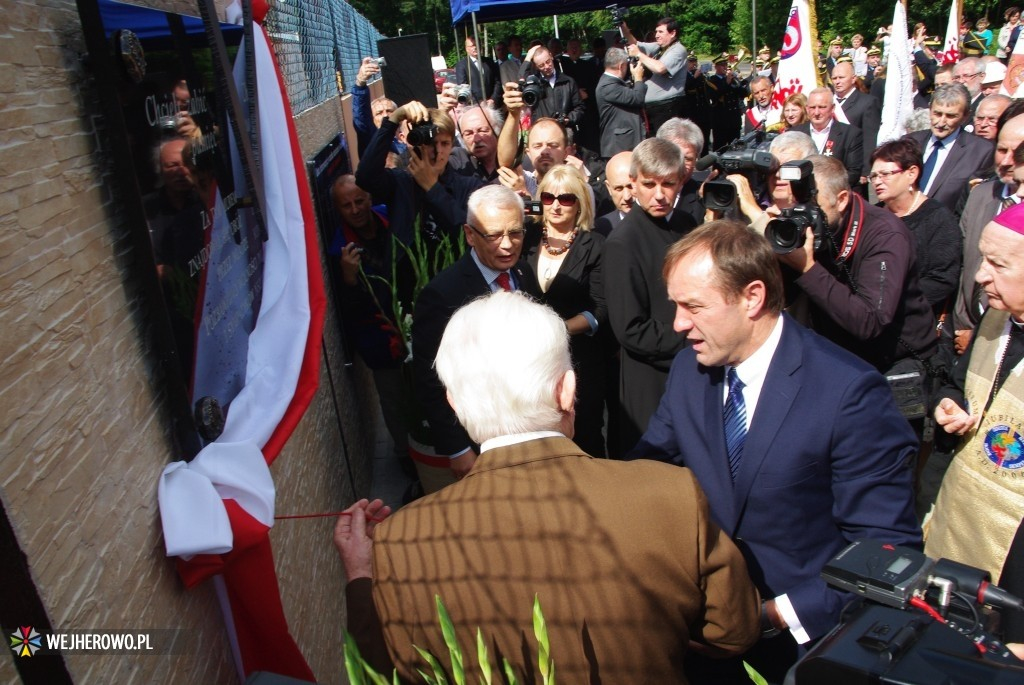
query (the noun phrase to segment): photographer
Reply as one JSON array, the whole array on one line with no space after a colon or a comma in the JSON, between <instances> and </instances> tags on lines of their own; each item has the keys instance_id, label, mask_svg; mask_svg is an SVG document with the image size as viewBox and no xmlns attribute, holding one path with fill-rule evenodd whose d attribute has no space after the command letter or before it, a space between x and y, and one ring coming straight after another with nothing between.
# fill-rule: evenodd
<instances>
[{"instance_id":1,"label":"photographer","mask_svg":"<svg viewBox=\"0 0 1024 685\"><path fill-rule=\"evenodd\" d=\"M643 139L643 108L647 86L642 79L642 66L638 63L629 65L625 51L613 47L606 52L605 69L597 85L596 96L600 122L600 153L602 158L610 158L620 152L634 149ZM633 83L626 81L627 69L632 72Z\"/></svg>"},{"instance_id":2,"label":"photographer","mask_svg":"<svg viewBox=\"0 0 1024 685\"><path fill-rule=\"evenodd\" d=\"M372 194L376 202L387 204L393 232L406 244L411 244L416 217L423 214L422 230L430 238L436 240L445 234L456 238L466 218L466 206L470 194L483 184L478 178L459 174L447 166L454 139L455 125L448 115L436 109L429 109L417 101L411 101L396 110L383 121L360 160L356 175L357 185ZM408 122L412 127L407 138L411 151L408 169L386 169L387 152L402 122Z\"/></svg>"},{"instance_id":3,"label":"photographer","mask_svg":"<svg viewBox=\"0 0 1024 685\"><path fill-rule=\"evenodd\" d=\"M683 115L683 105L687 80L687 51L678 40L678 24L674 18L664 17L658 21L655 30L655 43L638 42L627 24L623 21L619 26L627 43L627 51L630 56L637 58L650 74L645 99L649 128L649 136L655 135L659 127L670 118Z\"/></svg>"},{"instance_id":4,"label":"photographer","mask_svg":"<svg viewBox=\"0 0 1024 685\"><path fill-rule=\"evenodd\" d=\"M383 96L371 101L368 82L380 75L381 69L378 59L371 57L363 57L351 91L352 99L353 125L356 130L357 148L361 158L384 118L394 112L397 107L395 102ZM399 135L392 142L390 151L400 155L405 152L406 146Z\"/></svg>"},{"instance_id":5,"label":"photographer","mask_svg":"<svg viewBox=\"0 0 1024 685\"><path fill-rule=\"evenodd\" d=\"M747 176L740 174L731 174L725 177L737 187L737 206L752 228L762 233L770 220L780 215L780 210L792 207L796 202L788 181L780 179L778 175L778 168L787 162L808 158L816 153L813 142L809 136L803 133L789 131L779 134L768 146L773 158L773 168L767 179L769 205L765 206L763 201L755 196Z\"/></svg>"},{"instance_id":6,"label":"photographer","mask_svg":"<svg viewBox=\"0 0 1024 685\"><path fill-rule=\"evenodd\" d=\"M531 119L536 120L542 118L550 118L555 119L564 126L576 129L582 121L585 111L585 105L580 97L578 85L570 76L556 71L554 58L549 50L542 46L535 46L529 50L520 71L520 79L533 75L538 76L543 84L549 86L542 94L536 104L531 106Z\"/></svg>"},{"instance_id":7,"label":"photographer","mask_svg":"<svg viewBox=\"0 0 1024 685\"><path fill-rule=\"evenodd\" d=\"M785 266L784 273L809 297L812 326L816 331L870 363L884 373L918 373L921 382L915 402L924 401L926 366L937 348L934 317L919 285L914 253L914 239L904 224L889 211L872 206L850 190L847 173L841 162L832 157L812 156L813 172L817 189L817 204L825 220L821 235L816 237L811 227L806 228L804 244L777 258ZM900 407L908 419L924 419L922 407Z\"/></svg>"}]
</instances>

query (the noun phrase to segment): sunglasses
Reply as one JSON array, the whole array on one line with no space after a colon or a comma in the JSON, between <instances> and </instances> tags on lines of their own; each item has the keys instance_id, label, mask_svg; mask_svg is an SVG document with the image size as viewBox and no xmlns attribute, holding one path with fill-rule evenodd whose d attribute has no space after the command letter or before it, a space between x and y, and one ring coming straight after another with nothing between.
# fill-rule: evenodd
<instances>
[{"instance_id":1,"label":"sunglasses","mask_svg":"<svg viewBox=\"0 0 1024 685\"><path fill-rule=\"evenodd\" d=\"M575 206L578 200L578 198L574 194L566 193L555 195L551 193L543 192L540 197L543 205L551 205L557 199L561 206Z\"/></svg>"}]
</instances>

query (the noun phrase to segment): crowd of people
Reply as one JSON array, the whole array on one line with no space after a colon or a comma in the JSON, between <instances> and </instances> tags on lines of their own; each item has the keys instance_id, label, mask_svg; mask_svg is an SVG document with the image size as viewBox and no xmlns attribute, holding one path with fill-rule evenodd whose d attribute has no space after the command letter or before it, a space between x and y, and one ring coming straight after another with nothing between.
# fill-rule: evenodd
<instances>
[{"instance_id":1,"label":"crowd of people","mask_svg":"<svg viewBox=\"0 0 1024 685\"><path fill-rule=\"evenodd\" d=\"M522 680L536 679L537 648L525 641L535 594L543 604L560 681L746 683L745 662L774 683L838 622L850 595L826 584L820 570L846 545L861 538L910 547L982 568L1011 593L1024 594L1024 335L1024 104L990 87L1006 73L1000 57L968 54L952 67L938 66L922 25L907 46L893 45L882 28L873 47L860 36L831 42L821 62L826 85L785 99L780 125L763 142L770 169L697 169L701 156L765 125L777 62L766 47L745 76L725 53L706 75L678 39L678 23L666 16L643 42L623 23L620 46L595 41L586 59L580 42L501 40L496 62L482 56L471 37L456 72L473 92L469 99L446 87L436 103L370 101L367 84L380 69L366 58L352 90L360 159L356 173L338 179L333 197L340 222L331 251L342 267L345 328L374 375L387 425L404 461L403 406L417 403L445 468L418 471L426 495L393 514L379 501L360 500L339 518L334 537L349 577L350 628L370 662L412 681L425 663L412 644L447 653L436 625L434 595L443 597L463 645L475 644L475 629ZM886 57L905 48L917 67L917 122L903 138L878 144ZM419 289L408 287L418 266L404 246L464 243L468 250ZM396 322L386 320L396 297L412 315L412 393L401 396L400 370L408 358ZM996 39L981 20L963 43L1006 51L1020 29ZM1001 638L1024 642L1021 615L1003 616ZM731 201L710 203L710 183L725 183Z\"/></svg>"}]
</instances>

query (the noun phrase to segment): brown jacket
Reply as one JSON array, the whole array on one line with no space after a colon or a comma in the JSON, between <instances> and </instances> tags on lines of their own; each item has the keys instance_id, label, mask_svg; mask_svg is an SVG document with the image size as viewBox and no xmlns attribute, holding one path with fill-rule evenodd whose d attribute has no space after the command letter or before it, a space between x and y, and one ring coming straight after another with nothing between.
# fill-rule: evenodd
<instances>
[{"instance_id":1,"label":"brown jacket","mask_svg":"<svg viewBox=\"0 0 1024 685\"><path fill-rule=\"evenodd\" d=\"M682 660L692 639L731 653L740 653L759 639L759 600L739 551L710 519L704 495L689 469L647 461L622 462L590 458L568 439L552 436L484 452L467 478L405 508L377 528L374 546L374 599L390 654L402 678L416 680L415 669L425 667L412 645L432 651L444 665L450 662L436 618L434 595L441 595L455 624L468 673L477 673L475 631L481 629L494 665L507 658L524 684L539 680L531 614L534 595L538 595L548 626L551 651L559 683L683 683Z\"/></svg>"}]
</instances>

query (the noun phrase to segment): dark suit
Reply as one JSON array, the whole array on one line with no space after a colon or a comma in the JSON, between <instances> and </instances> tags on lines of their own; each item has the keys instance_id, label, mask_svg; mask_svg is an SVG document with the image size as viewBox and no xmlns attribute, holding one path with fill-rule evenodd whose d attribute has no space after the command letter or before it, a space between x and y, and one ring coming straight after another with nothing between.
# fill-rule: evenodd
<instances>
[{"instance_id":1,"label":"dark suit","mask_svg":"<svg viewBox=\"0 0 1024 685\"><path fill-rule=\"evenodd\" d=\"M606 346L603 339L609 335L602 274L602 261L605 239L599 234L591 231L579 233L547 289L538 299L552 308L560 317L567 320L585 311L590 312L598 322L598 330L594 335L578 334L570 337L570 349L577 377L575 433L574 439L579 446L590 455L604 457L607 453L603 436L605 389L604 363ZM541 281L545 278L538 266L540 251L544 250L538 230L530 234L523 250L527 262Z\"/></svg>"},{"instance_id":2,"label":"dark suit","mask_svg":"<svg viewBox=\"0 0 1024 685\"><path fill-rule=\"evenodd\" d=\"M961 130L946 155L941 167L933 172L933 179L927 192L928 196L955 212L961 195L972 177L990 168L993 164L994 146L992 142ZM907 137L918 142L927 161L927 146L932 134L930 130L911 132Z\"/></svg>"},{"instance_id":3,"label":"dark suit","mask_svg":"<svg viewBox=\"0 0 1024 685\"><path fill-rule=\"evenodd\" d=\"M436 276L422 290L415 304L412 330L414 373L417 401L429 424L434 448L438 455L454 455L473 445L447 401L444 388L433 367L439 345L448 322L457 309L476 297L490 293L491 289L468 251L462 258ZM511 271L516 287L532 295L538 294L535 276L529 266L521 260Z\"/></svg>"},{"instance_id":4,"label":"dark suit","mask_svg":"<svg viewBox=\"0 0 1024 685\"><path fill-rule=\"evenodd\" d=\"M877 146L877 139L881 121L881 104L875 97L861 92L854 87L841 106L848 120L849 124L860 129L862 133L863 169L869 170L871 166L870 158Z\"/></svg>"},{"instance_id":5,"label":"dark suit","mask_svg":"<svg viewBox=\"0 0 1024 685\"><path fill-rule=\"evenodd\" d=\"M596 88L596 98L600 123L600 157L609 158L622 151L631 151L645 138L645 132L642 113L647 89L646 83L641 81L630 85L617 76L605 72L601 76Z\"/></svg>"},{"instance_id":6,"label":"dark suit","mask_svg":"<svg viewBox=\"0 0 1024 685\"><path fill-rule=\"evenodd\" d=\"M499 69L499 87L503 88L504 84L510 82L515 82L519 80L519 73L521 64L521 60L507 59L500 64Z\"/></svg>"},{"instance_id":7,"label":"dark suit","mask_svg":"<svg viewBox=\"0 0 1024 685\"><path fill-rule=\"evenodd\" d=\"M620 224L623 219L622 213L616 208L610 212L599 217L595 221L594 231L604 236L607 238L616 227Z\"/></svg>"},{"instance_id":8,"label":"dark suit","mask_svg":"<svg viewBox=\"0 0 1024 685\"><path fill-rule=\"evenodd\" d=\"M851 188L856 188L859 184L860 176L867 176L868 170L863 166L863 142L862 131L857 127L833 121L831 125L823 154L837 158L843 163L847 170L848 178ZM793 125L792 130L797 131L810 135L811 129L811 123Z\"/></svg>"},{"instance_id":9,"label":"dark suit","mask_svg":"<svg viewBox=\"0 0 1024 685\"><path fill-rule=\"evenodd\" d=\"M483 66L483 75L474 63L470 62L468 58L464 58L456 63L456 80L458 84L470 84L472 94L476 102L482 102L488 99L499 100L501 95L502 88L498 83L498 67L488 57L480 60Z\"/></svg>"},{"instance_id":10,"label":"dark suit","mask_svg":"<svg viewBox=\"0 0 1024 685\"><path fill-rule=\"evenodd\" d=\"M572 441L560 436L536 439L483 452L466 478L402 508L376 528L373 547L374 565L373 594L383 633L402 682L418 681L415 668L428 669L412 647L426 648L447 664L447 650L437 623L435 594L445 602L463 650L474 644L479 627L494 665L506 657L519 682L539 682L536 641L531 632L534 596L544 612L559 683L683 683L682 666L691 639L736 652L758 639L758 602L737 549L709 518L707 503L690 471L648 461L628 463L587 457ZM350 583L348 597L362 590L364 614L374 612L367 600L368 580ZM361 649L370 636L356 634Z\"/></svg>"},{"instance_id":11,"label":"dark suit","mask_svg":"<svg viewBox=\"0 0 1024 685\"><path fill-rule=\"evenodd\" d=\"M962 267L954 313L954 330L973 329L980 320L980 312L974 305L974 300L980 298L981 303L987 306L987 298L975 281L975 276L981 263L979 242L983 229L1000 210L1005 186L999 178L993 178L975 186L970 192L959 221L959 225L963 236L963 252Z\"/></svg>"},{"instance_id":12,"label":"dark suit","mask_svg":"<svg viewBox=\"0 0 1024 685\"><path fill-rule=\"evenodd\" d=\"M786 594L809 638L818 638L836 625L847 595L826 585L819 575L825 563L851 541L865 537L920 547L921 533L913 509L913 474L910 464L917 451L916 437L894 404L892 392L883 376L862 361L784 315L782 335L767 372L750 425L735 485L730 474L723 427L724 368L700 366L689 347L676 355L662 401L631 457L659 459L692 469L708 496L713 517L743 550L752 576L764 600Z\"/></svg>"}]
</instances>

